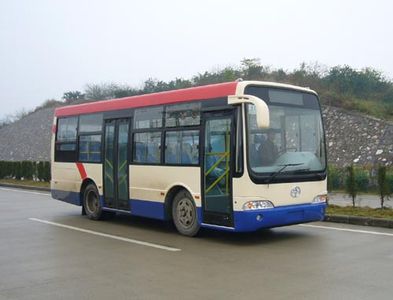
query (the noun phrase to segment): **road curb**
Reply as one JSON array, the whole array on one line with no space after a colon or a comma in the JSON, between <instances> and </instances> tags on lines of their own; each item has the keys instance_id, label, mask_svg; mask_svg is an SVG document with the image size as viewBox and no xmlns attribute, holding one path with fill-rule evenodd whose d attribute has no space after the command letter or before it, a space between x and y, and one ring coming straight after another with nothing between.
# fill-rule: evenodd
<instances>
[{"instance_id":1,"label":"road curb","mask_svg":"<svg viewBox=\"0 0 393 300\"><path fill-rule=\"evenodd\" d=\"M49 192L51 191L50 188L40 187L30 186L18 185L12 184L0 183L0 187L14 188L16 189L31 190L42 191Z\"/></svg>"},{"instance_id":2,"label":"road curb","mask_svg":"<svg viewBox=\"0 0 393 300\"><path fill-rule=\"evenodd\" d=\"M389 228L393 228L393 220L389 220L377 218L363 217L356 216L334 215L326 215L324 221L329 222L341 223L357 225L368 226L378 227Z\"/></svg>"}]
</instances>

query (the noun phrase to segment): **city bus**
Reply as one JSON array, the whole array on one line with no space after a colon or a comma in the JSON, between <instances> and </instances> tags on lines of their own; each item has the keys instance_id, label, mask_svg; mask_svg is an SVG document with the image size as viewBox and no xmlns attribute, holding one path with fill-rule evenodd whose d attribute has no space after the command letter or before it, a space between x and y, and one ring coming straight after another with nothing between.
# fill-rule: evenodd
<instances>
[{"instance_id":1,"label":"city bus","mask_svg":"<svg viewBox=\"0 0 393 300\"><path fill-rule=\"evenodd\" d=\"M180 234L193 237L202 228L239 232L255 231L261 229L323 220L327 197L325 137L318 95L311 89L291 85L268 82L237 81L68 106L56 108L54 117L51 155L52 169L51 192L53 198L77 205L82 207L82 214L93 220L98 220L117 213L126 213L136 216L172 221Z\"/></svg>"}]
</instances>

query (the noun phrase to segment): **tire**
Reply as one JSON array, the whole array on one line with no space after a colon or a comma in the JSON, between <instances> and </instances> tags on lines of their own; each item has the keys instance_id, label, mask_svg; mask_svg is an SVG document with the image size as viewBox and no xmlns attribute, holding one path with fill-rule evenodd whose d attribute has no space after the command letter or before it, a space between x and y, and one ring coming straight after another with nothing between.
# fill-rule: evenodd
<instances>
[{"instance_id":1,"label":"tire","mask_svg":"<svg viewBox=\"0 0 393 300\"><path fill-rule=\"evenodd\" d=\"M179 233L186 236L191 236L189 237L195 236L198 232L200 228L198 221L197 211L195 203L190 195L187 191L183 190L178 193L175 197L173 201L172 210L172 215L174 224Z\"/></svg>"},{"instance_id":2,"label":"tire","mask_svg":"<svg viewBox=\"0 0 393 300\"><path fill-rule=\"evenodd\" d=\"M99 220L103 219L104 215L99 198L99 194L97 189L95 185L93 184L88 184L83 194L83 206L86 214L89 219L94 220Z\"/></svg>"}]
</instances>

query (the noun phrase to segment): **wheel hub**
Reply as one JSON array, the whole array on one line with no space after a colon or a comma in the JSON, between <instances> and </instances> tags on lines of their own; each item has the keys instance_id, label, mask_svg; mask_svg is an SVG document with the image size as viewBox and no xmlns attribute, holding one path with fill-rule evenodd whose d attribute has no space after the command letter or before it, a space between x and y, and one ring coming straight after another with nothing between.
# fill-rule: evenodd
<instances>
[{"instance_id":1,"label":"wheel hub","mask_svg":"<svg viewBox=\"0 0 393 300\"><path fill-rule=\"evenodd\" d=\"M193 224L194 220L194 217L192 204L189 199L185 198L180 201L179 200L178 209L179 220L183 226L188 227L189 227Z\"/></svg>"}]
</instances>

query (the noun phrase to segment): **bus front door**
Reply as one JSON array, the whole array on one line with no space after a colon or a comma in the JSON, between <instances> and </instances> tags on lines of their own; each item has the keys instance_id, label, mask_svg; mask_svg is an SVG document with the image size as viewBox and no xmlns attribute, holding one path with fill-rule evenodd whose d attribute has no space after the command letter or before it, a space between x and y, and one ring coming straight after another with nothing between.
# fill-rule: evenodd
<instances>
[{"instance_id":1,"label":"bus front door","mask_svg":"<svg viewBox=\"0 0 393 300\"><path fill-rule=\"evenodd\" d=\"M208 224L212 224L222 226L233 227L233 214L232 191L232 170L231 172L232 158L231 152L232 147L233 117L233 113L204 113L204 140L203 151L202 186L203 195L202 199L203 215L203 223Z\"/></svg>"},{"instance_id":2,"label":"bus front door","mask_svg":"<svg viewBox=\"0 0 393 300\"><path fill-rule=\"evenodd\" d=\"M106 207L123 210L130 210L129 201L129 187L128 164L128 149L129 119L105 120L105 138L104 165L103 169L104 175L104 206Z\"/></svg>"}]
</instances>

